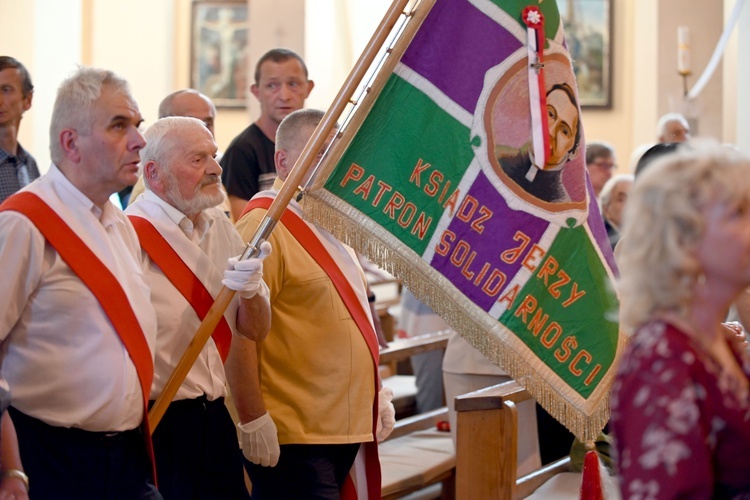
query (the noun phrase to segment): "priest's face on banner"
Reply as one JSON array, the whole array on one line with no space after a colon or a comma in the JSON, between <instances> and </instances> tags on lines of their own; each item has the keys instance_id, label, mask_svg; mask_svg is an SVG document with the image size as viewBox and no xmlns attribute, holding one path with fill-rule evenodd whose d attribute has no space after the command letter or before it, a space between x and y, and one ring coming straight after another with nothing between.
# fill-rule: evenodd
<instances>
[{"instance_id":1,"label":"priest's face on banner","mask_svg":"<svg viewBox=\"0 0 750 500\"><path fill-rule=\"evenodd\" d=\"M547 93L546 104L549 134L549 157L545 166L551 169L563 162L567 162L570 155L575 153L580 136L579 131L579 117L574 95L568 92L569 87L565 88L559 85L551 88Z\"/></svg>"},{"instance_id":2,"label":"priest's face on banner","mask_svg":"<svg viewBox=\"0 0 750 500\"><path fill-rule=\"evenodd\" d=\"M587 202L584 156L579 154L583 147L583 136L574 78L569 59L561 53L545 54L544 71L546 105L543 109L547 119L548 151L547 159L535 159L530 108L528 60L524 53L519 53L515 61L507 61L487 72L481 103L485 107L476 114L474 131L484 140L476 152L491 181L511 205L547 218L554 218L567 226L571 216L579 223L584 219Z\"/></svg>"}]
</instances>

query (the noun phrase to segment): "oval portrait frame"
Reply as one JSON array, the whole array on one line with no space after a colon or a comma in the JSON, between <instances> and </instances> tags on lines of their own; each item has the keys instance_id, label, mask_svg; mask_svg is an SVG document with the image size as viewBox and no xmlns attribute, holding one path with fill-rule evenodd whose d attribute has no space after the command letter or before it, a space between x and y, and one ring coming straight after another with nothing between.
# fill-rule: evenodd
<instances>
[{"instance_id":1,"label":"oval portrait frame","mask_svg":"<svg viewBox=\"0 0 750 500\"><path fill-rule=\"evenodd\" d=\"M578 226L588 218L589 193L586 187L585 142L580 116L580 104L576 103L579 118L580 138L577 148L565 164L561 176L562 187L571 199L567 201L546 201L530 193L509 176L501 166L496 154L496 147L528 157L528 152L531 135L528 89L527 52L525 46L514 53L500 64L487 71L482 93L479 100L472 127L472 137L476 138L475 156L491 183L505 199L510 208L524 211L566 227ZM557 47L554 41L548 40L550 46L545 52L545 83L548 91L554 84L566 83L576 92L575 81L569 57L563 47Z\"/></svg>"}]
</instances>

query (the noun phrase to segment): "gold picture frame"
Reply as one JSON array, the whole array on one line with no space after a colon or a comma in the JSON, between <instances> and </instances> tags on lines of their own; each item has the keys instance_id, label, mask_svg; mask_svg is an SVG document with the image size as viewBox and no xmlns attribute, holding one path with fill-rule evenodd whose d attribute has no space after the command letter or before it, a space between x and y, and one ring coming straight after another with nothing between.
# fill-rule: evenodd
<instances>
[{"instance_id":1,"label":"gold picture frame","mask_svg":"<svg viewBox=\"0 0 750 500\"><path fill-rule=\"evenodd\" d=\"M558 6L565 32L566 43L573 62L574 71L576 75L580 105L585 108L612 108L612 51L611 47L612 31L612 0L557 0Z\"/></svg>"},{"instance_id":2,"label":"gold picture frame","mask_svg":"<svg viewBox=\"0 0 750 500\"><path fill-rule=\"evenodd\" d=\"M245 0L212 1L194 0L192 7L191 36L191 86L211 98L217 107L241 108L246 106L248 86L247 53L249 25L248 20L248 6Z\"/></svg>"}]
</instances>

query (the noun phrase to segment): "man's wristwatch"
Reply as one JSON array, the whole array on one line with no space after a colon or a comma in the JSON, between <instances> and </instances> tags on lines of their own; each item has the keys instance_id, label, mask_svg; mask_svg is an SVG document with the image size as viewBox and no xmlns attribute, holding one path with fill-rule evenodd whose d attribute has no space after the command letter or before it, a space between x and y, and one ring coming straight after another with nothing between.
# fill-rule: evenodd
<instances>
[{"instance_id":1,"label":"man's wristwatch","mask_svg":"<svg viewBox=\"0 0 750 500\"><path fill-rule=\"evenodd\" d=\"M3 469L0 475L0 478L4 479L9 478L16 478L21 480L24 484L28 493L29 490L29 479L27 475L22 471L18 469L8 468L10 469Z\"/></svg>"}]
</instances>

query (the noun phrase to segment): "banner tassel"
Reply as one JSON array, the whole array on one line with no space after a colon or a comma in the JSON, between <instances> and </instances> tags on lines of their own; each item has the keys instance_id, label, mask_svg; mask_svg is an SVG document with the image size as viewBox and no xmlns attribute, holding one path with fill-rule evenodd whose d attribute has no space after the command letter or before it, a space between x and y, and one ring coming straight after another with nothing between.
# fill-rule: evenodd
<instances>
[{"instance_id":1,"label":"banner tassel","mask_svg":"<svg viewBox=\"0 0 750 500\"><path fill-rule=\"evenodd\" d=\"M585 455L583 469L580 496L580 500L603 500L604 498L602 483L602 469L599 463L599 458L595 448L595 443L592 441L586 441L586 447L587 451Z\"/></svg>"},{"instance_id":2,"label":"banner tassel","mask_svg":"<svg viewBox=\"0 0 750 500\"><path fill-rule=\"evenodd\" d=\"M598 408L585 418L562 397L551 389L530 363L510 350L502 341L503 337L509 335L498 321L491 318L483 311L463 305L459 294L446 289L446 285L436 280L436 272L421 262L415 262L405 256L406 251L395 239L363 214L325 189L310 190L303 199L305 215L329 231L342 242L357 249L369 259L391 274L399 276L406 287L422 298L423 302L439 314L453 329L462 329L462 337L491 361L502 368L531 393L541 406L570 430L581 441L595 440L609 419L609 399L605 397L603 402Z\"/></svg>"}]
</instances>

